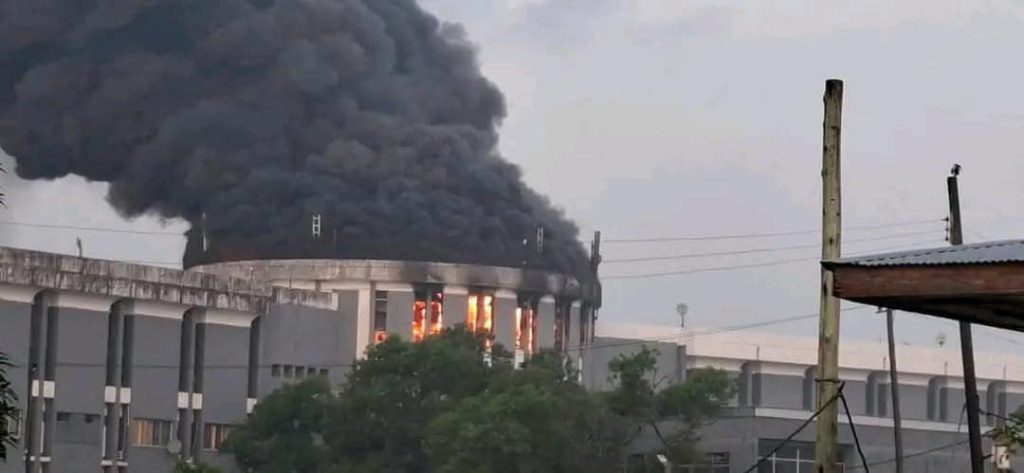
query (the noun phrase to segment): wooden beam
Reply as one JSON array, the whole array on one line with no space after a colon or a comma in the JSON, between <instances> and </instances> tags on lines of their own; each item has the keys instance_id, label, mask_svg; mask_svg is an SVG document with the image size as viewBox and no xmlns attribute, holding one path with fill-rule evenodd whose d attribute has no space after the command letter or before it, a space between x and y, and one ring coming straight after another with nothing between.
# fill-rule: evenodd
<instances>
[{"instance_id":1,"label":"wooden beam","mask_svg":"<svg viewBox=\"0 0 1024 473\"><path fill-rule=\"evenodd\" d=\"M980 300L958 300L944 301L940 299L921 299L899 297L895 298L853 298L848 300L868 305L889 308L901 311L939 317L959 321L964 321L988 326L1020 331L1024 331L1024 307L1016 308L1015 312L1003 307L993 307Z\"/></svg>"},{"instance_id":2,"label":"wooden beam","mask_svg":"<svg viewBox=\"0 0 1024 473\"><path fill-rule=\"evenodd\" d=\"M835 285L834 290L836 295L845 299L888 297L917 297L930 296L953 297L994 296L1024 296L1024 263L1004 263L999 264L962 266L881 266L873 267L834 265Z\"/></svg>"}]
</instances>

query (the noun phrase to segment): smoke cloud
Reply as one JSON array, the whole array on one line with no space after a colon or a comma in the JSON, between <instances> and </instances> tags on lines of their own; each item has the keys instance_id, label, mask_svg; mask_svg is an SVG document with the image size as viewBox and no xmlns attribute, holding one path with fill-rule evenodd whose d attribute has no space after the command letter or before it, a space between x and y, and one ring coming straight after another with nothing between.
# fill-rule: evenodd
<instances>
[{"instance_id":1,"label":"smoke cloud","mask_svg":"<svg viewBox=\"0 0 1024 473\"><path fill-rule=\"evenodd\" d=\"M540 267L581 274L586 266L577 228L541 196L523 184L519 169L497 155L497 127L505 112L503 95L480 72L473 47L460 27L441 22L409 0L6 0L0 7L0 146L17 159L17 175L30 179L51 179L73 174L110 183L109 202L126 217L149 213L191 222L185 265L238 259L324 257L406 259ZM537 228L544 228L543 251L536 246ZM315 215L321 215L319 237L312 228Z\"/></svg>"}]
</instances>

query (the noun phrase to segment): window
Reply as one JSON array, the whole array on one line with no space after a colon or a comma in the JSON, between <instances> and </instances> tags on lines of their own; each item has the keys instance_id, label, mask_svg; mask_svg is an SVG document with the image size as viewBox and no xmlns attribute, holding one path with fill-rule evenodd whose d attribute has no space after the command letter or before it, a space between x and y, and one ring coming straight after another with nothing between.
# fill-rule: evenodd
<instances>
[{"instance_id":1,"label":"window","mask_svg":"<svg viewBox=\"0 0 1024 473\"><path fill-rule=\"evenodd\" d=\"M131 439L132 445L139 446L145 446L162 447L166 445L170 442L172 433L172 421L166 420L148 419L136 418L131 420Z\"/></svg>"},{"instance_id":2,"label":"window","mask_svg":"<svg viewBox=\"0 0 1024 473\"><path fill-rule=\"evenodd\" d=\"M569 312L569 306L563 303L556 306L556 311L554 331L555 338L554 345L556 351L565 351L567 348L566 342L567 338L566 326L570 317Z\"/></svg>"},{"instance_id":3,"label":"window","mask_svg":"<svg viewBox=\"0 0 1024 473\"><path fill-rule=\"evenodd\" d=\"M519 306L516 310L515 314L516 326L516 349L528 354L536 353L537 349L537 300L521 300Z\"/></svg>"},{"instance_id":4,"label":"window","mask_svg":"<svg viewBox=\"0 0 1024 473\"><path fill-rule=\"evenodd\" d=\"M57 423L58 422L67 422L70 420L71 414L68 412L61 412L59 411L56 416Z\"/></svg>"},{"instance_id":5,"label":"window","mask_svg":"<svg viewBox=\"0 0 1024 473\"><path fill-rule=\"evenodd\" d=\"M271 367L271 376L274 377L280 377L282 374L282 366L279 364L273 364Z\"/></svg>"},{"instance_id":6,"label":"window","mask_svg":"<svg viewBox=\"0 0 1024 473\"><path fill-rule=\"evenodd\" d=\"M327 369L320 369L319 372L320 376L324 377L328 377L329 375L329 370Z\"/></svg>"},{"instance_id":7,"label":"window","mask_svg":"<svg viewBox=\"0 0 1024 473\"><path fill-rule=\"evenodd\" d=\"M295 368L291 365L284 365L283 368L283 377L288 378L293 378L294 376L293 369Z\"/></svg>"},{"instance_id":8,"label":"window","mask_svg":"<svg viewBox=\"0 0 1024 473\"><path fill-rule=\"evenodd\" d=\"M815 471L814 444L809 442L790 441L758 466L757 473L810 473ZM766 456L779 446L780 440L758 440L758 456ZM846 470L843 464L844 449L841 445L837 455L837 471L842 472Z\"/></svg>"},{"instance_id":9,"label":"window","mask_svg":"<svg viewBox=\"0 0 1024 473\"><path fill-rule=\"evenodd\" d=\"M488 350L493 342L494 328L494 296L481 293L471 293L467 299L467 314L465 323L467 330L477 333L483 333L486 337L484 343Z\"/></svg>"},{"instance_id":10,"label":"window","mask_svg":"<svg viewBox=\"0 0 1024 473\"><path fill-rule=\"evenodd\" d=\"M374 343L380 343L386 340L387 336L387 313L388 291L375 291L374 300L374 317L373 321L374 333Z\"/></svg>"},{"instance_id":11,"label":"window","mask_svg":"<svg viewBox=\"0 0 1024 473\"><path fill-rule=\"evenodd\" d=\"M306 376L306 368L303 366L295 366L295 370L294 377L297 378L302 378Z\"/></svg>"},{"instance_id":12,"label":"window","mask_svg":"<svg viewBox=\"0 0 1024 473\"><path fill-rule=\"evenodd\" d=\"M727 452L715 452L713 453L706 453L705 462L696 464L687 465L683 465L678 468L679 473L730 473L730 454Z\"/></svg>"},{"instance_id":13,"label":"window","mask_svg":"<svg viewBox=\"0 0 1024 473\"><path fill-rule=\"evenodd\" d=\"M206 450L215 451L219 451L224 441L228 436L233 428L233 426L222 424L210 424L204 424L203 447Z\"/></svg>"},{"instance_id":14,"label":"window","mask_svg":"<svg viewBox=\"0 0 1024 473\"><path fill-rule=\"evenodd\" d=\"M425 335L425 324L427 305L426 301L417 298L413 306L412 336L413 342L419 342L423 340Z\"/></svg>"},{"instance_id":15,"label":"window","mask_svg":"<svg viewBox=\"0 0 1024 473\"><path fill-rule=\"evenodd\" d=\"M417 342L421 341L428 335L435 335L441 333L443 326L443 293L435 289L422 289L415 292L415 301L413 307L412 334L413 341Z\"/></svg>"}]
</instances>

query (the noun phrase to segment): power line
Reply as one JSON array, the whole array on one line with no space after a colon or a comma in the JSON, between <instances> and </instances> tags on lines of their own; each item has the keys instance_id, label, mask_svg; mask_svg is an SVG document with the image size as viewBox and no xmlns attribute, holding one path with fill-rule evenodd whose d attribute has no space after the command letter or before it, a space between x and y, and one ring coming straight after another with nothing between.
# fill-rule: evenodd
<instances>
[{"instance_id":1,"label":"power line","mask_svg":"<svg viewBox=\"0 0 1024 473\"><path fill-rule=\"evenodd\" d=\"M580 349L611 348L621 347L672 340L687 336L698 337L738 331L810 319L818 317L818 312L799 315L746 324L724 327L693 330L681 330L670 335L647 338L633 339L628 341L603 344L598 344L582 347L578 345L567 348L568 351L579 351ZM841 312L846 312L870 309L873 307L863 306L842 309Z\"/></svg>"},{"instance_id":2,"label":"power line","mask_svg":"<svg viewBox=\"0 0 1024 473\"><path fill-rule=\"evenodd\" d=\"M870 463L865 466L879 466L894 463L899 459L909 459L948 449L969 443L969 439L964 439L959 441L958 441L936 447L900 457ZM865 467L858 465L846 467L851 470L856 469L865 469Z\"/></svg>"},{"instance_id":3,"label":"power line","mask_svg":"<svg viewBox=\"0 0 1024 473\"><path fill-rule=\"evenodd\" d=\"M805 257L801 258L796 258L746 264L695 268L684 270L637 274L631 275L620 275L602 276L600 280L615 280L648 279L681 275L728 271L775 266L799 262L819 261L821 257ZM911 245L903 245L911 248L931 242L920 242L922 243ZM878 250L881 251L892 251L897 249L891 249L889 250Z\"/></svg>"},{"instance_id":4,"label":"power line","mask_svg":"<svg viewBox=\"0 0 1024 473\"><path fill-rule=\"evenodd\" d=\"M864 453L851 411L850 410L847 401L843 392L843 386L841 385L838 391L838 396L842 403L855 444L856 449L859 455L865 471L869 473L869 466Z\"/></svg>"},{"instance_id":5,"label":"power line","mask_svg":"<svg viewBox=\"0 0 1024 473\"><path fill-rule=\"evenodd\" d=\"M821 233L820 229L808 230L736 234L693 236L666 237L654 238L627 238L602 240L605 243L615 244L648 243L691 241L729 240L740 239L767 238ZM939 222L943 220L930 219L924 220L911 221L874 225L852 227L844 228L848 231L867 230L913 226Z\"/></svg>"},{"instance_id":6,"label":"power line","mask_svg":"<svg viewBox=\"0 0 1024 473\"><path fill-rule=\"evenodd\" d=\"M84 231L108 233L116 233L140 235L156 235L165 236L184 237L183 232L159 231L152 231L112 228L50 224L14 221L0 221L0 226L11 226L33 228L67 230Z\"/></svg>"},{"instance_id":7,"label":"power line","mask_svg":"<svg viewBox=\"0 0 1024 473\"><path fill-rule=\"evenodd\" d=\"M602 264L609 264L642 262L663 261L720 256L728 256L777 252L801 249L809 249L820 248L821 244L821 243L786 246L766 247L742 250L682 254L646 257L610 259L602 259ZM847 240L843 243L855 243L897 239L912 236L918 236L935 234L934 230L933 231L911 232L867 238Z\"/></svg>"},{"instance_id":8,"label":"power line","mask_svg":"<svg viewBox=\"0 0 1024 473\"><path fill-rule=\"evenodd\" d=\"M842 394L845 383L841 383L836 393L826 402L822 404L816 412L815 412L794 431L776 446L773 450L759 458L758 461L745 470L744 473L751 473L756 470L759 466L772 457L786 445L791 441L812 422L826 409L834 403Z\"/></svg>"}]
</instances>

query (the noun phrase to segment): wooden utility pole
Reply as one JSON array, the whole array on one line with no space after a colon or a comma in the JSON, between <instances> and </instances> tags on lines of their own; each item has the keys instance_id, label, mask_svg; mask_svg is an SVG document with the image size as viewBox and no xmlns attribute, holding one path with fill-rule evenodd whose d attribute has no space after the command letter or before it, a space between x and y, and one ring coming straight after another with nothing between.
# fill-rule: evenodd
<instances>
[{"instance_id":1,"label":"wooden utility pole","mask_svg":"<svg viewBox=\"0 0 1024 473\"><path fill-rule=\"evenodd\" d=\"M898 375L896 357L894 330L894 311L887 308L886 313L887 323L891 394L892 398L896 463L896 473L903 473L903 456L902 433Z\"/></svg>"},{"instance_id":2,"label":"wooden utility pole","mask_svg":"<svg viewBox=\"0 0 1024 473\"><path fill-rule=\"evenodd\" d=\"M975 369L972 328L969 322L959 321L964 379L972 473L984 473L984 459L982 451L980 424L980 408ZM950 211L949 220L950 227L949 240L952 246L963 245L962 228L958 183L958 176L961 169L960 165L955 165L952 171L952 175L947 178L947 185Z\"/></svg>"},{"instance_id":3,"label":"wooden utility pole","mask_svg":"<svg viewBox=\"0 0 1024 473\"><path fill-rule=\"evenodd\" d=\"M821 411L817 420L815 459L817 473L832 473L836 471L837 455L837 402L832 402L837 394L839 383L838 363L839 351L839 299L833 295L833 273L823 268L821 273L819 337L817 377L817 391L818 407ZM822 261L837 260L841 255L841 168L840 164L843 81L834 79L826 80L824 99L823 150L823 206Z\"/></svg>"}]
</instances>

